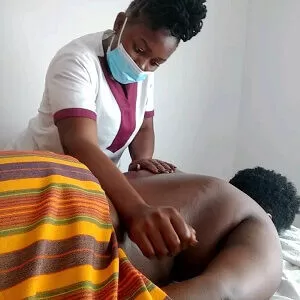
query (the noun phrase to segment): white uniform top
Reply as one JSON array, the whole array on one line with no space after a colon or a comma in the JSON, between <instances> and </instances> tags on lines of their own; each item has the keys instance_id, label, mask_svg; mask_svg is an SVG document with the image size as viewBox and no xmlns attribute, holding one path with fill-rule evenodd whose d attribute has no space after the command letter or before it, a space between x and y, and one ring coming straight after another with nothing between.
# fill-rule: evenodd
<instances>
[{"instance_id":1,"label":"white uniform top","mask_svg":"<svg viewBox=\"0 0 300 300\"><path fill-rule=\"evenodd\" d=\"M84 117L93 119L97 122L99 147L114 163L118 164L122 154L134 138L140 128L145 117L152 117L154 113L153 92L153 75L148 76L146 80L137 84L122 85L112 79L107 70L102 41L112 33L108 31L84 36L73 41L64 47L56 54L49 67L46 78L44 95L37 116L30 121L27 130L8 148L18 150L35 150L50 151L63 154L63 150L55 122L69 117Z\"/></svg>"}]
</instances>

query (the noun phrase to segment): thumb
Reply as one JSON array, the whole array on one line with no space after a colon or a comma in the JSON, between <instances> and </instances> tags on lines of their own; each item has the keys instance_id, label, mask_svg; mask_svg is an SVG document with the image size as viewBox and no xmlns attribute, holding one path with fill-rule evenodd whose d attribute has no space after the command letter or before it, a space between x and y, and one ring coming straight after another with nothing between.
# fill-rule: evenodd
<instances>
[{"instance_id":1,"label":"thumb","mask_svg":"<svg viewBox=\"0 0 300 300\"><path fill-rule=\"evenodd\" d=\"M133 162L129 165L129 169L127 170L132 171L137 171L141 170L141 165L138 163Z\"/></svg>"}]
</instances>

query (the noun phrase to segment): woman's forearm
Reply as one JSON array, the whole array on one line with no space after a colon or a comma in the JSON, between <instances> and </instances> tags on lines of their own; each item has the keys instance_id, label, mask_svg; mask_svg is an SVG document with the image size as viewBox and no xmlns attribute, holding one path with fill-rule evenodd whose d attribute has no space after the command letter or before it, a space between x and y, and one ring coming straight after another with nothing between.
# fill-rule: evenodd
<instances>
[{"instance_id":1,"label":"woman's forearm","mask_svg":"<svg viewBox=\"0 0 300 300\"><path fill-rule=\"evenodd\" d=\"M155 137L153 127L149 126L145 126L141 128L129 147L129 151L132 159L132 161L143 159L150 159L153 157L154 151Z\"/></svg>"},{"instance_id":2,"label":"woman's forearm","mask_svg":"<svg viewBox=\"0 0 300 300\"><path fill-rule=\"evenodd\" d=\"M65 146L69 154L76 158L88 167L95 176L116 208L119 214L125 217L130 214L131 210L138 205L143 205L145 202L130 184L125 177L114 164L100 149L97 145L85 140L77 140L73 139L72 142Z\"/></svg>"}]
</instances>

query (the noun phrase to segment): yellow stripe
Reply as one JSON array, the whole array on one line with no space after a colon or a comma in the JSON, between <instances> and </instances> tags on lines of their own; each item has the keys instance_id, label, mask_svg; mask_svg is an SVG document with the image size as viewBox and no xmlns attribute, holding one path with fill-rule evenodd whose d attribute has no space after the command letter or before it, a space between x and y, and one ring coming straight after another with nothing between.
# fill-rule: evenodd
<instances>
[{"instance_id":1,"label":"yellow stripe","mask_svg":"<svg viewBox=\"0 0 300 300\"><path fill-rule=\"evenodd\" d=\"M122 250L124 249L119 248L119 256L120 260L128 257L126 255L125 252Z\"/></svg>"},{"instance_id":2,"label":"yellow stripe","mask_svg":"<svg viewBox=\"0 0 300 300\"><path fill-rule=\"evenodd\" d=\"M22 156L18 157L10 157L0 158L0 164L20 163L31 163L42 162L55 163L57 164L70 166L78 168L87 170L88 168L84 165L79 162L74 162L68 161L61 159L49 157L35 156Z\"/></svg>"},{"instance_id":3,"label":"yellow stripe","mask_svg":"<svg viewBox=\"0 0 300 300\"><path fill-rule=\"evenodd\" d=\"M151 292L147 291L144 292L140 294L136 297L135 296L135 300L163 300L165 299L167 295L160 289L157 287L155 287Z\"/></svg>"},{"instance_id":4,"label":"yellow stripe","mask_svg":"<svg viewBox=\"0 0 300 300\"><path fill-rule=\"evenodd\" d=\"M103 192L98 183L91 181L85 181L69 178L71 177L66 177L59 175L51 175L46 177L40 178L33 178L19 179L0 182L0 190L3 192L32 189L39 189L43 188L52 183L55 184L67 184L74 185L80 188L98 191Z\"/></svg>"},{"instance_id":5,"label":"yellow stripe","mask_svg":"<svg viewBox=\"0 0 300 300\"><path fill-rule=\"evenodd\" d=\"M151 291L152 292L146 291L140 294L136 297L135 296L135 300L163 300L165 299L167 295L160 289L156 287Z\"/></svg>"},{"instance_id":6,"label":"yellow stripe","mask_svg":"<svg viewBox=\"0 0 300 300\"><path fill-rule=\"evenodd\" d=\"M166 293L161 290L160 288L156 287L150 292L150 293L152 297L152 299L158 300L161 299L163 300L164 299L167 297Z\"/></svg>"},{"instance_id":7,"label":"yellow stripe","mask_svg":"<svg viewBox=\"0 0 300 300\"><path fill-rule=\"evenodd\" d=\"M111 238L112 229L99 228L98 226L92 223L85 221L78 221L78 222L66 225L57 226L50 224L44 224L33 230L24 234L19 234L11 236L5 237L0 237L0 254L8 253L22 249L29 246L35 242L45 239L46 240L59 241L57 240L67 239L79 235L87 235L92 236L99 242L109 242Z\"/></svg>"},{"instance_id":8,"label":"yellow stripe","mask_svg":"<svg viewBox=\"0 0 300 300\"><path fill-rule=\"evenodd\" d=\"M70 269L57 273L46 275L42 275L33 277L9 289L3 291L3 296L7 299L21 299L33 296L40 292L50 291L66 287L77 283L83 281L90 281L94 284L100 284L106 280L114 273L118 272L119 263L118 262L118 257L112 261L109 267L103 270L94 270L92 266L88 265L77 267Z\"/></svg>"}]
</instances>

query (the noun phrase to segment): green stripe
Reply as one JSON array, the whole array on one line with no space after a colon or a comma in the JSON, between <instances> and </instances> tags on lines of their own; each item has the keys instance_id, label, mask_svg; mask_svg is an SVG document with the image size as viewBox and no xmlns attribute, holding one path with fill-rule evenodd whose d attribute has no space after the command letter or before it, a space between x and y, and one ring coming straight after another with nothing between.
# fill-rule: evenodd
<instances>
[{"instance_id":1,"label":"green stripe","mask_svg":"<svg viewBox=\"0 0 300 300\"><path fill-rule=\"evenodd\" d=\"M63 288L51 291L38 293L34 296L28 297L27 300L46 299L69 294L79 290L85 289L97 292L113 281L118 280L119 273L113 273L107 280L100 284L93 284L92 282L88 281L80 282L70 286Z\"/></svg>"},{"instance_id":2,"label":"green stripe","mask_svg":"<svg viewBox=\"0 0 300 300\"><path fill-rule=\"evenodd\" d=\"M113 228L112 224L108 223L103 223L93 218L85 216L78 216L67 219L58 220L50 217L46 217L41 219L35 223L28 226L21 227L17 228L12 228L0 231L0 237L1 237L18 234L22 234L31 231L44 224L50 224L58 226L65 225L73 223L80 221L87 221L96 225L100 228L109 229Z\"/></svg>"},{"instance_id":3,"label":"green stripe","mask_svg":"<svg viewBox=\"0 0 300 300\"><path fill-rule=\"evenodd\" d=\"M13 191L5 192L0 193L0 198L3 198L13 196L31 195L38 194L45 192L53 188L62 189L66 189L66 188L84 192L85 193L89 194L105 196L105 193L101 190L91 190L79 187L79 186L68 184L62 184L52 183L40 189L25 189Z\"/></svg>"}]
</instances>

